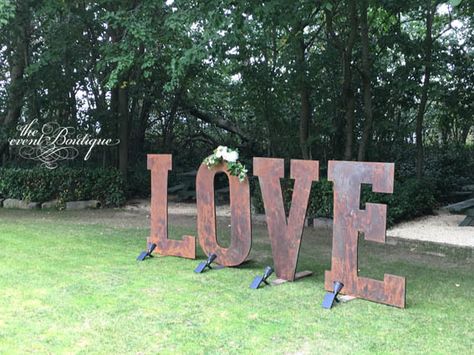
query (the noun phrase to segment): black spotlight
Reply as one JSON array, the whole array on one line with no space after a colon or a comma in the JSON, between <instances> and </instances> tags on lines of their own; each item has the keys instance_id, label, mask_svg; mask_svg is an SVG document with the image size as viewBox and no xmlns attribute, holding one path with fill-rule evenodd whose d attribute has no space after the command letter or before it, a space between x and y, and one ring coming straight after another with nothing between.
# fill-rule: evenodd
<instances>
[{"instance_id":1,"label":"black spotlight","mask_svg":"<svg viewBox=\"0 0 474 355\"><path fill-rule=\"evenodd\" d=\"M271 276L274 271L272 267L268 266L264 269L264 274L261 276L256 276L250 286L251 289L258 289L261 284L264 283L265 285L269 285L269 284L266 280Z\"/></svg>"},{"instance_id":2,"label":"black spotlight","mask_svg":"<svg viewBox=\"0 0 474 355\"><path fill-rule=\"evenodd\" d=\"M211 254L210 254L206 262L202 262L198 265L194 271L194 272L199 273L200 273L204 272L206 268L213 269L217 269L215 270L221 269L224 267L219 265L212 267L211 265L217 257L218 256L214 253L213 253Z\"/></svg>"},{"instance_id":3,"label":"black spotlight","mask_svg":"<svg viewBox=\"0 0 474 355\"><path fill-rule=\"evenodd\" d=\"M326 309L330 309L334 306L334 302L340 302L337 298L337 296L343 287L344 286L342 282L336 281L334 283L333 281L334 288L334 292L327 292L325 296L322 305L322 307Z\"/></svg>"},{"instance_id":4,"label":"black spotlight","mask_svg":"<svg viewBox=\"0 0 474 355\"><path fill-rule=\"evenodd\" d=\"M142 261L145 260L146 257L153 257L152 254L152 253L156 247L156 244L154 243L150 244L148 244L148 249L145 251L141 252L139 256L138 256L136 260L138 261Z\"/></svg>"}]
</instances>

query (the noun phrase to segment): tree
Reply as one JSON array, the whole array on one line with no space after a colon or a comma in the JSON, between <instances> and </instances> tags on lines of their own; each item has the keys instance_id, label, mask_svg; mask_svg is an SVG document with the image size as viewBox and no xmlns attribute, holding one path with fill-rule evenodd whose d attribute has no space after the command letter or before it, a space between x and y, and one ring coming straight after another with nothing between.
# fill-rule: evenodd
<instances>
[{"instance_id":1,"label":"tree","mask_svg":"<svg viewBox=\"0 0 474 355\"><path fill-rule=\"evenodd\" d=\"M361 36L362 58L362 68L361 72L364 107L364 116L365 118L363 131L358 151L358 160L363 162L366 158L366 153L372 131L373 112L372 109L372 100L371 79L372 73L370 59L369 37L368 18L368 0L362 0L360 3L360 16Z\"/></svg>"},{"instance_id":2,"label":"tree","mask_svg":"<svg viewBox=\"0 0 474 355\"><path fill-rule=\"evenodd\" d=\"M19 0L16 5L14 16L9 25L8 30L10 34L9 42L7 42L7 47L10 54L8 59L10 68L9 77L9 85L7 89L8 96L7 103L7 109L3 116L0 115L0 124L5 132L19 121L21 115L26 88L24 81L25 70L29 61L30 26L31 22L30 4L28 0ZM2 141L0 144L0 155L1 157L8 147L8 142ZM6 17L11 15L5 14Z\"/></svg>"},{"instance_id":3,"label":"tree","mask_svg":"<svg viewBox=\"0 0 474 355\"><path fill-rule=\"evenodd\" d=\"M416 174L418 178L421 178L423 174L423 121L428 100L428 92L430 84L432 61L432 54L433 40L432 36L433 20L436 9L436 5L432 4L431 0L426 2L425 11L425 23L426 29L423 47L424 56L423 58L424 66L423 83L421 89L421 96L416 118L416 146L417 150L416 163Z\"/></svg>"}]
</instances>

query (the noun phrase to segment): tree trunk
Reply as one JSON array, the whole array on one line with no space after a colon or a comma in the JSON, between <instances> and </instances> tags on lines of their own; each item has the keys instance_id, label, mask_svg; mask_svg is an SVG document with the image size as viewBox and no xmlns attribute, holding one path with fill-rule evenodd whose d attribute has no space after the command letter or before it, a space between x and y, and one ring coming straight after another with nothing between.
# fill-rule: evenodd
<instances>
[{"instance_id":1,"label":"tree trunk","mask_svg":"<svg viewBox=\"0 0 474 355\"><path fill-rule=\"evenodd\" d=\"M110 117L105 120L107 127L106 131L108 131L111 136L118 137L120 138L120 91L119 86L115 85L111 90L110 111ZM112 156L111 163L112 161L112 166L117 167L121 170L120 159L122 142L118 147L111 151ZM109 34L112 44L119 42L123 31L119 27L119 29L109 26ZM115 9L111 9L111 11L115 11Z\"/></svg>"},{"instance_id":2,"label":"tree trunk","mask_svg":"<svg viewBox=\"0 0 474 355\"><path fill-rule=\"evenodd\" d=\"M433 43L432 38L432 26L434 14L434 10L431 5L431 1L429 1L426 11L426 31L423 48L424 50L424 75L423 84L421 90L421 98L416 117L416 175L419 180L423 175L423 162L424 158L423 145L423 121L428 99L428 95L430 80L432 61L432 47Z\"/></svg>"},{"instance_id":3,"label":"tree trunk","mask_svg":"<svg viewBox=\"0 0 474 355\"><path fill-rule=\"evenodd\" d=\"M170 153L172 152L172 145L174 138L174 128L175 126L177 113L181 99L182 91L182 86L175 94L175 96L171 105L170 111L167 119L164 124L163 131L163 139L162 146L163 152Z\"/></svg>"},{"instance_id":4,"label":"tree trunk","mask_svg":"<svg viewBox=\"0 0 474 355\"><path fill-rule=\"evenodd\" d=\"M305 45L303 32L304 28L301 25L297 34L297 54L298 86L300 93L300 99L301 109L300 114L299 137L300 148L302 153L302 158L306 160L311 159L311 150L308 142L309 140L309 127L311 119L310 92L306 71Z\"/></svg>"},{"instance_id":5,"label":"tree trunk","mask_svg":"<svg viewBox=\"0 0 474 355\"><path fill-rule=\"evenodd\" d=\"M275 81L275 72L277 64L278 52L277 40L275 28L272 28L272 37L271 56L269 56L267 48L264 49L264 55L266 66L267 64L266 71L268 74L268 80L265 80L265 84L262 93L262 100L263 111L261 112L267 133L267 141L268 143L266 149L268 157L277 156L277 150L279 138L279 133L277 119L277 115L275 115L275 108L273 104L275 97L271 90Z\"/></svg>"},{"instance_id":6,"label":"tree trunk","mask_svg":"<svg viewBox=\"0 0 474 355\"><path fill-rule=\"evenodd\" d=\"M138 124L136 130L134 146L135 156L137 159L140 158L145 151L145 142L146 130L148 127L148 120L151 108L151 102L148 98L144 98L142 103L138 117Z\"/></svg>"},{"instance_id":7,"label":"tree trunk","mask_svg":"<svg viewBox=\"0 0 474 355\"><path fill-rule=\"evenodd\" d=\"M352 158L354 128L355 100L352 84L352 53L356 38L357 30L357 9L355 0L351 0L349 3L349 10L350 14L349 18L350 24L350 31L346 46L343 52L343 88L342 92L345 111L345 139L344 160L351 160Z\"/></svg>"},{"instance_id":8,"label":"tree trunk","mask_svg":"<svg viewBox=\"0 0 474 355\"><path fill-rule=\"evenodd\" d=\"M7 112L0 123L7 127L17 122L20 118L23 105L23 100L26 90L26 86L23 81L24 77L24 73L28 60L29 34L29 29L31 18L28 0L20 0L17 4L15 18L13 22L11 50L12 54L10 61L10 83L8 90Z\"/></svg>"},{"instance_id":9,"label":"tree trunk","mask_svg":"<svg viewBox=\"0 0 474 355\"><path fill-rule=\"evenodd\" d=\"M198 119L202 121L216 126L227 131L235 134L243 140L247 142L251 141L250 136L237 125L231 121L223 117L216 117L208 113L201 111L189 104L188 105L183 99L180 103L180 107L191 115Z\"/></svg>"},{"instance_id":10,"label":"tree trunk","mask_svg":"<svg viewBox=\"0 0 474 355\"><path fill-rule=\"evenodd\" d=\"M119 129L119 136L120 140L119 149L119 169L125 181L127 180L128 166L128 159L129 137L130 137L129 130L129 118L128 95L128 89L125 87L123 87L124 83L122 83L118 90L118 107Z\"/></svg>"},{"instance_id":11,"label":"tree trunk","mask_svg":"<svg viewBox=\"0 0 474 355\"><path fill-rule=\"evenodd\" d=\"M15 15L13 22L12 35L12 40L10 48L12 54L10 60L10 83L7 90L8 94L7 109L5 116L0 116L0 121L1 129L7 132L9 128L16 124L20 119L23 106L23 101L27 87L24 82L24 73L28 62L29 50L30 32L31 14L28 0L18 0ZM5 155L8 151L9 146L8 142L0 142L0 163L4 164L5 159Z\"/></svg>"},{"instance_id":12,"label":"tree trunk","mask_svg":"<svg viewBox=\"0 0 474 355\"><path fill-rule=\"evenodd\" d=\"M463 127L462 131L461 129L461 135L460 142L463 146L464 145L467 143L467 139L469 135L469 131L470 132L472 127L470 126L465 126L467 127Z\"/></svg>"},{"instance_id":13,"label":"tree trunk","mask_svg":"<svg viewBox=\"0 0 474 355\"><path fill-rule=\"evenodd\" d=\"M361 30L362 60L362 80L363 90L364 112L365 119L364 126L358 152L358 160L362 161L366 160L367 152L367 147L371 138L373 117L372 104L371 81L371 65L369 57L370 50L369 49L368 20L367 21L368 4L368 0L361 0L360 16Z\"/></svg>"},{"instance_id":14,"label":"tree trunk","mask_svg":"<svg viewBox=\"0 0 474 355\"><path fill-rule=\"evenodd\" d=\"M109 114L104 119L102 123L103 129L101 133L105 136L118 137L118 131L119 133L118 125L119 117L118 119L119 95L119 88L115 87L111 89ZM109 161L111 166L118 168L118 147L112 147L109 152L111 158Z\"/></svg>"},{"instance_id":15,"label":"tree trunk","mask_svg":"<svg viewBox=\"0 0 474 355\"><path fill-rule=\"evenodd\" d=\"M339 104L333 104L333 111L331 115L332 116L333 134L331 138L332 155L335 159L339 159L343 157L344 143L344 133L343 110L341 110ZM325 22L327 38L326 49L325 51L330 58L331 54L330 50L335 47L338 51L338 55L344 51L343 47L335 33L333 27L333 12L327 9L324 11L326 20ZM331 83L332 89L336 92L339 88L339 84L336 80ZM331 63L331 70L335 72L338 70L335 64Z\"/></svg>"}]
</instances>

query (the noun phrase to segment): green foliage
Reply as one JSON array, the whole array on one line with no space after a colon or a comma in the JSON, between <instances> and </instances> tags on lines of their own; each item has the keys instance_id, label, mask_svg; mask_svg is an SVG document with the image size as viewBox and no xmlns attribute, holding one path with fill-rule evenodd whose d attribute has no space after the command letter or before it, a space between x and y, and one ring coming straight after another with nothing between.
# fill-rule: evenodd
<instances>
[{"instance_id":1,"label":"green foliage","mask_svg":"<svg viewBox=\"0 0 474 355\"><path fill-rule=\"evenodd\" d=\"M333 211L333 196L332 183L327 180L323 179L313 184L310 196L308 215L316 217L332 217Z\"/></svg>"},{"instance_id":2,"label":"green foliage","mask_svg":"<svg viewBox=\"0 0 474 355\"><path fill-rule=\"evenodd\" d=\"M89 200L99 200L104 206L121 206L125 201L124 184L120 173L114 169L81 169L61 168L54 170L48 170L43 168L25 169L8 169L4 168L0 170L0 196L4 198L10 198L19 199L36 202L42 202L58 200L61 205L68 201Z\"/></svg>"},{"instance_id":3,"label":"green foliage","mask_svg":"<svg viewBox=\"0 0 474 355\"><path fill-rule=\"evenodd\" d=\"M449 4L455 7L459 6L461 4L462 0L449 0Z\"/></svg>"},{"instance_id":4,"label":"green foliage","mask_svg":"<svg viewBox=\"0 0 474 355\"><path fill-rule=\"evenodd\" d=\"M420 180L412 178L401 181L395 181L393 194L373 193L371 187L365 186L362 189L361 201L364 206L366 202L373 203L381 203L387 205L387 225L390 226L401 221L412 219L424 215L432 213L434 208L438 205L437 200L438 194L434 182L427 179Z\"/></svg>"},{"instance_id":5,"label":"green foliage","mask_svg":"<svg viewBox=\"0 0 474 355\"><path fill-rule=\"evenodd\" d=\"M141 169L130 172L128 194L142 196L149 195L149 175L145 162L147 153L173 153L173 173L194 170L210 149L218 145L237 146L247 167L254 156L297 158L301 156L301 147L309 148L313 160L342 159L346 142L353 142L349 160L356 158L365 124L362 70L363 66L361 26L357 26L355 44L350 53L347 47L350 31L349 2L300 0L296 1L278 0L260 2L223 0L203 1L176 0L172 2L150 0L136 1L0 1L0 123L11 113L11 93L22 87L21 107L10 127L0 124L0 151L18 121L38 118L41 123L53 121L75 128L76 133L118 138L120 126L116 121L127 109L129 158ZM420 101L420 88L424 78L425 6L413 1L368 2L369 62L373 118L366 158L370 161L396 161L396 180L405 180L414 174L416 112ZM430 2L434 9L431 82L424 122L425 173L445 195L472 180L472 152L461 147L473 141L474 109L474 72L471 65L474 45L474 19L471 1ZM309 210L312 215L331 216L330 183L314 184ZM303 98L301 89L307 86L310 116L306 144L300 141ZM95 155L89 163L93 166L117 166L117 150L111 149ZM346 89L343 76L351 71L351 90L354 94L353 127L348 126ZM7 166L27 166L11 149L9 154L1 154ZM25 73L12 76L18 63L26 63ZM341 59L348 54L352 57L350 68L343 68ZM291 184L284 182L286 198L291 196ZM244 169L241 165L230 165L235 173ZM346 126L352 130L352 141L345 131ZM441 141L443 149L430 149ZM357 2L359 20L362 3ZM21 76L14 86L11 78ZM22 3L30 11L20 11Z\"/></svg>"},{"instance_id":6,"label":"green foliage","mask_svg":"<svg viewBox=\"0 0 474 355\"><path fill-rule=\"evenodd\" d=\"M361 193L361 200L363 207L366 202L386 204L388 209L387 216L387 224L392 225L398 222L431 213L437 205L437 194L435 184L429 180L418 180L414 178L410 178L403 181L395 181L393 194L382 194L372 192L372 187L363 185ZM332 218L333 214L333 194L332 183L324 179L314 183L311 190L307 213L307 217L325 217ZM281 183L285 207L287 215L291 206L291 200L293 192L293 185L290 179L283 179ZM257 213L264 213L265 211L261 195L257 181L254 181L253 196L252 203Z\"/></svg>"},{"instance_id":7,"label":"green foliage","mask_svg":"<svg viewBox=\"0 0 474 355\"><path fill-rule=\"evenodd\" d=\"M307 214L308 217L332 217L333 209L333 198L332 183L327 180L323 179L313 183L311 191ZM252 188L253 192L252 197L252 204L256 213L264 213L265 211L259 184L257 178L252 180ZM285 210L288 216L291 205L293 190L293 181L289 179L281 179L281 184Z\"/></svg>"},{"instance_id":8,"label":"green foliage","mask_svg":"<svg viewBox=\"0 0 474 355\"><path fill-rule=\"evenodd\" d=\"M464 185L469 185L474 184L474 146L466 146L456 145L458 146L432 147L427 151L426 160L425 175L433 181L434 181L436 189L442 193L444 197L454 191L460 191Z\"/></svg>"},{"instance_id":9,"label":"green foliage","mask_svg":"<svg viewBox=\"0 0 474 355\"><path fill-rule=\"evenodd\" d=\"M462 145L430 145L425 148L425 178L431 182L439 193L438 196L442 202L449 202L451 194L456 191L461 191L463 186L474 184L474 146ZM410 145L402 145L398 147L395 147L392 153L396 156L401 156L396 161L395 180L404 180L415 177L415 161L411 158L415 153L414 147Z\"/></svg>"},{"instance_id":10,"label":"green foliage","mask_svg":"<svg viewBox=\"0 0 474 355\"><path fill-rule=\"evenodd\" d=\"M0 29L7 24L12 17L14 17L14 11L15 9L14 5L11 0L2 0L0 3Z\"/></svg>"},{"instance_id":11,"label":"green foliage","mask_svg":"<svg viewBox=\"0 0 474 355\"><path fill-rule=\"evenodd\" d=\"M137 167L130 171L129 172L127 182L127 195L135 197L150 197L151 191L151 172L144 167ZM172 176L173 171L168 173Z\"/></svg>"}]
</instances>

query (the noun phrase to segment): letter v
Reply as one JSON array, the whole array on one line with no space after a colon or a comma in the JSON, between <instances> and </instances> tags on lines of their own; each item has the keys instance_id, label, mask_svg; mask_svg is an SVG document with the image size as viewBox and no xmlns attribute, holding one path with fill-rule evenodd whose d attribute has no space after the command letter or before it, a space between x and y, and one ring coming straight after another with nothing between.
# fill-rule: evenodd
<instances>
[{"instance_id":1,"label":"letter v","mask_svg":"<svg viewBox=\"0 0 474 355\"><path fill-rule=\"evenodd\" d=\"M264 204L268 231L270 237L275 270L278 278L294 281L303 228L312 182L319 180L319 162L308 160L291 160L291 178L295 180L291 205L287 222L283 200L280 179L284 177L284 159L254 158L253 163L254 175L258 176Z\"/></svg>"}]
</instances>

